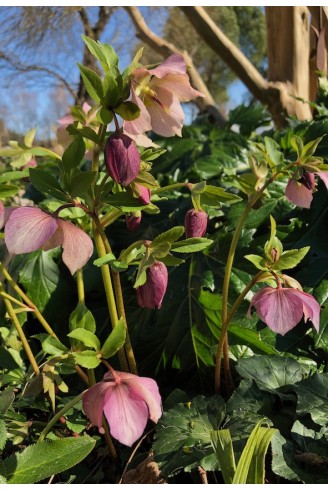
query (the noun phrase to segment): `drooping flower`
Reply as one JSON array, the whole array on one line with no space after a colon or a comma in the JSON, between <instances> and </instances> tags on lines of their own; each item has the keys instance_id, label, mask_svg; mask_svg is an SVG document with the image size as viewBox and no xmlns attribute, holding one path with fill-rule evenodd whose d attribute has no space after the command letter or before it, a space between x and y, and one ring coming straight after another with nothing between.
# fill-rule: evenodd
<instances>
[{"instance_id":1,"label":"drooping flower","mask_svg":"<svg viewBox=\"0 0 328 490\"><path fill-rule=\"evenodd\" d=\"M191 209L186 213L185 218L185 234L187 238L199 237L203 237L206 232L208 220L208 216L207 213L201 210L197 211L195 209Z\"/></svg>"},{"instance_id":2,"label":"drooping flower","mask_svg":"<svg viewBox=\"0 0 328 490\"><path fill-rule=\"evenodd\" d=\"M37 208L29 207L21 207L13 210L5 226L5 242L10 254L19 254L32 252L40 249L45 250L49 250L60 245L63 247L63 261L69 269L72 274L84 266L91 256L93 252L93 244L91 238L83 231L75 225L60 218L55 218L49 214Z\"/></svg>"},{"instance_id":3,"label":"drooping flower","mask_svg":"<svg viewBox=\"0 0 328 490\"><path fill-rule=\"evenodd\" d=\"M127 228L128 230L133 232L134 231L138 228L141 222L142 216L142 215L141 211L137 211L135 212L125 216Z\"/></svg>"},{"instance_id":4,"label":"drooping flower","mask_svg":"<svg viewBox=\"0 0 328 490\"><path fill-rule=\"evenodd\" d=\"M146 270L147 278L146 283L137 288L137 297L139 306L148 308L152 309L157 308L157 309L161 308L162 302L167 288L168 280L168 272L166 266L162 262L156 261Z\"/></svg>"},{"instance_id":5,"label":"drooping flower","mask_svg":"<svg viewBox=\"0 0 328 490\"><path fill-rule=\"evenodd\" d=\"M140 169L140 155L136 145L130 137L118 131L117 131L109 137L106 143L105 150L105 162L108 172L114 181L122 185L126 186L134 180L138 174Z\"/></svg>"},{"instance_id":6,"label":"drooping flower","mask_svg":"<svg viewBox=\"0 0 328 490\"><path fill-rule=\"evenodd\" d=\"M298 324L304 315L305 323L309 318L317 331L319 330L320 306L312 295L302 291L292 288L286 288L282 287L274 288L268 286L257 292L252 298L249 310L249 316L252 305L254 306L257 314L260 318L270 329L279 334L284 335Z\"/></svg>"},{"instance_id":7,"label":"drooping flower","mask_svg":"<svg viewBox=\"0 0 328 490\"><path fill-rule=\"evenodd\" d=\"M103 413L108 421L111 435L121 443L130 446L142 435L149 419L157 423L162 414L161 399L157 384L153 379L122 372L112 370L106 373L102 381L94 385L84 393L82 399L84 411L93 424L98 426L100 432L104 434L103 421Z\"/></svg>"},{"instance_id":8,"label":"drooping flower","mask_svg":"<svg viewBox=\"0 0 328 490\"><path fill-rule=\"evenodd\" d=\"M313 192L315 188L315 175L321 178L328 190L328 172L310 172L304 171L304 172L301 178L297 180L293 179L293 178L289 180L285 190L285 194L287 199L292 202L296 205L300 207L306 208L310 208L313 197Z\"/></svg>"},{"instance_id":9,"label":"drooping flower","mask_svg":"<svg viewBox=\"0 0 328 490\"><path fill-rule=\"evenodd\" d=\"M124 132L134 137L147 131L151 130L160 135L168 137L176 135L181 136L181 131L184 120L184 113L181 106L181 102L187 102L199 96L203 97L204 95L191 87L186 69L186 64L183 57L177 54L173 54L162 63L154 69L138 68L133 72L133 79L131 89L131 101L137 104L140 109L140 116L136 119L132 121L125 121L124 126Z\"/></svg>"},{"instance_id":10,"label":"drooping flower","mask_svg":"<svg viewBox=\"0 0 328 490\"><path fill-rule=\"evenodd\" d=\"M130 188L134 197L136 197L141 203L146 205L150 203L151 197L151 190L142 185L135 183L137 182L133 182L130 184Z\"/></svg>"}]
</instances>

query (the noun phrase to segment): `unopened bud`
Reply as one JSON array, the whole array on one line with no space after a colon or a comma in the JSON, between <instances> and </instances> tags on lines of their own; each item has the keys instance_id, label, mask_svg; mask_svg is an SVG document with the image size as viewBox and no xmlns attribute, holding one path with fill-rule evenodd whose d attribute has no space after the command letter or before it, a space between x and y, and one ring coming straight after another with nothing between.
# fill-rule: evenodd
<instances>
[{"instance_id":1,"label":"unopened bud","mask_svg":"<svg viewBox=\"0 0 328 490\"><path fill-rule=\"evenodd\" d=\"M207 213L201 210L197 211L195 209L191 209L186 213L185 218L185 234L187 238L202 237L205 235L208 221L208 217Z\"/></svg>"},{"instance_id":2,"label":"unopened bud","mask_svg":"<svg viewBox=\"0 0 328 490\"><path fill-rule=\"evenodd\" d=\"M307 172L305 171L302 176L298 181L308 189L312 191L314 191L313 190L315 186L315 176L313 173Z\"/></svg>"},{"instance_id":3,"label":"unopened bud","mask_svg":"<svg viewBox=\"0 0 328 490\"><path fill-rule=\"evenodd\" d=\"M150 203L151 193L150 189L147 188L135 182L130 183L130 188L134 197L136 197L141 203L146 205Z\"/></svg>"},{"instance_id":4,"label":"unopened bud","mask_svg":"<svg viewBox=\"0 0 328 490\"><path fill-rule=\"evenodd\" d=\"M125 220L126 218L126 222L127 228L128 230L133 232L134 231L138 228L141 222L142 216L141 212L139 211L136 212L129 215L126 215Z\"/></svg>"},{"instance_id":5,"label":"unopened bud","mask_svg":"<svg viewBox=\"0 0 328 490\"><path fill-rule=\"evenodd\" d=\"M166 266L161 262L157 261L146 270L147 278L146 282L141 286L137 287L137 297L139 306L148 308L152 309L156 308L158 309L162 306L162 301L166 291L168 282L168 272Z\"/></svg>"},{"instance_id":6,"label":"unopened bud","mask_svg":"<svg viewBox=\"0 0 328 490\"><path fill-rule=\"evenodd\" d=\"M140 156L136 145L130 137L118 131L117 131L107 139L105 150L105 162L107 170L114 181L122 185L126 186L134 180L138 174L140 169Z\"/></svg>"}]
</instances>

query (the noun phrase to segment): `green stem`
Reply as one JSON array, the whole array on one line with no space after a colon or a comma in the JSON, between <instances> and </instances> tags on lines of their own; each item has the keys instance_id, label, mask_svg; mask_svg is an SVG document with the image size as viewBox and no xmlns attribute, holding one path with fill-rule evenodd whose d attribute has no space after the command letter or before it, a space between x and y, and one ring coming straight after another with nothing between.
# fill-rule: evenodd
<instances>
[{"instance_id":1,"label":"green stem","mask_svg":"<svg viewBox=\"0 0 328 490\"><path fill-rule=\"evenodd\" d=\"M279 171L271 175L271 176L263 186L250 200L244 210L240 218L234 233L230 247L227 260L225 273L222 292L222 326L219 343L224 346L225 360L225 375L228 382L228 390L231 389L232 378L230 369L229 358L227 331L229 323L226 325L228 314L228 307L229 287L233 262L239 238L248 215L250 211L263 194L267 188L277 177L277 176L284 171ZM219 382L216 375L216 380L215 384L216 388L216 392L218 392ZM285 170L286 170L294 165L294 163L290 163ZM221 357L215 360L221 364ZM219 369L216 364L216 373Z\"/></svg>"},{"instance_id":2,"label":"green stem","mask_svg":"<svg viewBox=\"0 0 328 490\"><path fill-rule=\"evenodd\" d=\"M115 328L118 322L118 317L113 287L111 278L110 271L108 264L101 265L101 271L104 285L108 308L112 326L113 330ZM107 253L99 230L100 224L98 218L94 217L95 226L94 227L94 237L99 258L103 257ZM125 355L124 349L120 349L118 353L121 367L122 371L128 372L128 364Z\"/></svg>"},{"instance_id":3,"label":"green stem","mask_svg":"<svg viewBox=\"0 0 328 490\"><path fill-rule=\"evenodd\" d=\"M229 313L222 327L221 333L217 349L216 357L215 376L215 389L216 393L220 393L221 369L221 362L224 345L227 332L228 328L233 317L236 311L244 299L247 294L251 289L258 281L264 272L262 270L255 275L249 283L240 294L231 308Z\"/></svg>"},{"instance_id":4,"label":"green stem","mask_svg":"<svg viewBox=\"0 0 328 490\"><path fill-rule=\"evenodd\" d=\"M24 311L33 311L32 308L29 307L23 303L18 300L14 297L8 294L4 291L0 291L0 295L4 298L8 299L11 303L14 303L20 306L26 310Z\"/></svg>"},{"instance_id":5,"label":"green stem","mask_svg":"<svg viewBox=\"0 0 328 490\"><path fill-rule=\"evenodd\" d=\"M122 211L116 209L111 211L101 218L100 222L103 229L110 225L114 222L121 216L124 214Z\"/></svg>"},{"instance_id":6,"label":"green stem","mask_svg":"<svg viewBox=\"0 0 328 490\"><path fill-rule=\"evenodd\" d=\"M6 298L4 298L4 303L8 314L22 342L25 351L31 365L35 374L38 375L40 372L38 365L31 349L28 342L21 325L15 312L10 301ZM0 291L3 292L4 290L3 286L0 282Z\"/></svg>"},{"instance_id":7,"label":"green stem","mask_svg":"<svg viewBox=\"0 0 328 490\"><path fill-rule=\"evenodd\" d=\"M177 184L173 184L156 189L152 190L152 195L157 194L164 192L181 188L189 188L190 183L175 183Z\"/></svg>"},{"instance_id":8,"label":"green stem","mask_svg":"<svg viewBox=\"0 0 328 490\"><path fill-rule=\"evenodd\" d=\"M85 303L85 295L84 286L83 273L83 269L78 269L76 275L77 284L78 296L78 303L84 305Z\"/></svg>"},{"instance_id":9,"label":"green stem","mask_svg":"<svg viewBox=\"0 0 328 490\"><path fill-rule=\"evenodd\" d=\"M58 339L57 336L41 313L36 306L16 283L0 261L0 270L3 274L7 281L14 291L16 291L23 300L31 309L33 313L48 334L52 337ZM75 370L82 380L88 385L88 378L81 368L79 366L75 366Z\"/></svg>"},{"instance_id":10,"label":"green stem","mask_svg":"<svg viewBox=\"0 0 328 490\"><path fill-rule=\"evenodd\" d=\"M81 400L83 395L86 392L84 391L69 402L58 412L55 414L53 418L49 421L44 429L41 433L38 440L38 443L43 442L46 436L58 420L67 412Z\"/></svg>"},{"instance_id":11,"label":"green stem","mask_svg":"<svg viewBox=\"0 0 328 490\"><path fill-rule=\"evenodd\" d=\"M120 278L120 274L116 272L112 271L114 288L116 300L116 304L119 317L123 317L125 323L126 331L126 338L124 346L125 352L129 366L130 372L134 374L138 374L136 362L130 338L128 328L125 311L124 302L121 284ZM106 253L111 253L111 248L104 230L100 226L99 230L105 249Z\"/></svg>"}]
</instances>

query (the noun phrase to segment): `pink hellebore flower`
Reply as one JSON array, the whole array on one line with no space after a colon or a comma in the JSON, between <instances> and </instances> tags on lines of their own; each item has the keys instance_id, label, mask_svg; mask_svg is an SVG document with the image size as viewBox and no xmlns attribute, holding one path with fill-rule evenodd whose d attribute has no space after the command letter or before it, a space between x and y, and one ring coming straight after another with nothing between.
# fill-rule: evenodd
<instances>
[{"instance_id":1,"label":"pink hellebore flower","mask_svg":"<svg viewBox=\"0 0 328 490\"><path fill-rule=\"evenodd\" d=\"M19 254L32 252L40 249L45 250L49 250L60 245L63 247L63 261L69 269L72 275L86 264L93 252L93 244L91 238L83 231L73 224L62 219L54 217L37 208L29 207L21 207L13 210L5 226L5 242L10 254Z\"/></svg>"},{"instance_id":2,"label":"pink hellebore flower","mask_svg":"<svg viewBox=\"0 0 328 490\"><path fill-rule=\"evenodd\" d=\"M262 321L266 323L269 328L275 332L284 335L298 324L304 315L304 321L310 319L317 331L319 330L320 306L312 295L296 289L279 287L278 288L266 287L259 291L253 296L248 313L250 314L251 307L254 306L258 315Z\"/></svg>"},{"instance_id":3,"label":"pink hellebore flower","mask_svg":"<svg viewBox=\"0 0 328 490\"><path fill-rule=\"evenodd\" d=\"M205 234L207 229L208 217L207 213L201 210L197 211L195 209L191 209L186 213L185 218L185 234L187 238L199 237L203 237Z\"/></svg>"},{"instance_id":4,"label":"pink hellebore flower","mask_svg":"<svg viewBox=\"0 0 328 490\"><path fill-rule=\"evenodd\" d=\"M140 155L134 141L128 136L118 131L117 131L109 137L105 146L105 163L109 174L114 181L124 186L126 186L132 182L138 175L140 168Z\"/></svg>"},{"instance_id":5,"label":"pink hellebore flower","mask_svg":"<svg viewBox=\"0 0 328 490\"><path fill-rule=\"evenodd\" d=\"M142 215L141 211L138 211L125 216L127 217L124 218L126 219L126 225L128 230L133 232L133 231L137 230L140 224L142 219Z\"/></svg>"},{"instance_id":6,"label":"pink hellebore flower","mask_svg":"<svg viewBox=\"0 0 328 490\"><path fill-rule=\"evenodd\" d=\"M157 384L153 379L122 372L112 370L106 373L102 381L94 385L84 393L82 399L84 411L93 424L98 426L100 433L104 433L103 422L103 413L109 424L111 435L121 443L130 446L142 435L149 419L157 423L162 414L161 399Z\"/></svg>"},{"instance_id":7,"label":"pink hellebore flower","mask_svg":"<svg viewBox=\"0 0 328 490\"><path fill-rule=\"evenodd\" d=\"M296 205L300 207L306 208L310 208L313 197L313 193L315 186L315 175L318 175L324 183L328 190L328 172L317 172L311 173L305 171L302 176L299 180L291 179L289 180L285 190L285 194L287 199Z\"/></svg>"},{"instance_id":8,"label":"pink hellebore flower","mask_svg":"<svg viewBox=\"0 0 328 490\"><path fill-rule=\"evenodd\" d=\"M186 65L183 57L177 54L173 54L162 63L154 69L138 68L133 72L133 79L131 89L131 101L137 104L140 109L140 115L136 120L124 122L124 131L132 137L139 135L147 131L151 130L160 135L167 137L176 135L181 136L181 131L184 120L184 113L180 102L187 102L199 96L204 97L204 95L191 87L186 69Z\"/></svg>"},{"instance_id":9,"label":"pink hellebore flower","mask_svg":"<svg viewBox=\"0 0 328 490\"><path fill-rule=\"evenodd\" d=\"M168 272L165 264L159 261L155 261L146 271L147 277L146 283L137 288L137 297L139 306L148 308L152 309L157 308L157 309L161 308L162 302L167 288L168 280Z\"/></svg>"}]
</instances>

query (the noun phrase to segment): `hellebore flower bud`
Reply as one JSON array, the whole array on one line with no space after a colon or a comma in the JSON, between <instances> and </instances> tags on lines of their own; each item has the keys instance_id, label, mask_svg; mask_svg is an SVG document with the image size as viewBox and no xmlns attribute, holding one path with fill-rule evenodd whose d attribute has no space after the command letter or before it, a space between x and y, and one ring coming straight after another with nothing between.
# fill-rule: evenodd
<instances>
[{"instance_id":1,"label":"hellebore flower bud","mask_svg":"<svg viewBox=\"0 0 328 490\"><path fill-rule=\"evenodd\" d=\"M195 209L191 209L186 213L185 218L185 234L187 238L202 237L205 235L207 227L208 217L207 213L201 210L197 211Z\"/></svg>"},{"instance_id":2,"label":"hellebore flower bud","mask_svg":"<svg viewBox=\"0 0 328 490\"><path fill-rule=\"evenodd\" d=\"M141 203L146 205L150 203L151 193L150 189L147 188L135 182L132 182L129 187L132 192L133 197L137 198Z\"/></svg>"},{"instance_id":3,"label":"hellebore flower bud","mask_svg":"<svg viewBox=\"0 0 328 490\"><path fill-rule=\"evenodd\" d=\"M126 220L126 225L128 230L133 232L134 231L138 228L141 222L142 216L141 211L137 211L137 212L128 215L127 214L125 218Z\"/></svg>"},{"instance_id":4,"label":"hellebore flower bud","mask_svg":"<svg viewBox=\"0 0 328 490\"><path fill-rule=\"evenodd\" d=\"M147 274L147 279L145 284L137 288L137 297L139 306L148 308L152 309L156 308L158 309L162 306L162 301L166 291L168 282L168 272L166 266L161 262L155 261L153 265L148 268L146 272Z\"/></svg>"},{"instance_id":5,"label":"hellebore flower bud","mask_svg":"<svg viewBox=\"0 0 328 490\"><path fill-rule=\"evenodd\" d=\"M138 174L140 169L140 156L137 148L133 140L128 136L118 131L117 131L107 139L105 150L105 162L107 170L114 181L122 185L126 186L134 180Z\"/></svg>"}]
</instances>

